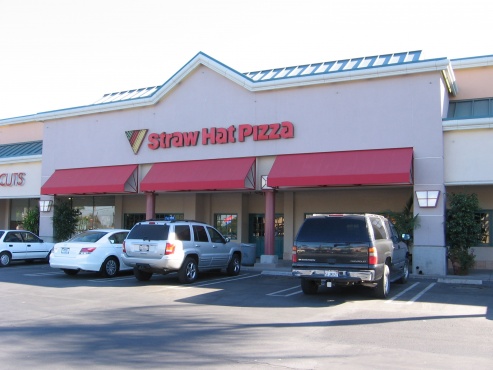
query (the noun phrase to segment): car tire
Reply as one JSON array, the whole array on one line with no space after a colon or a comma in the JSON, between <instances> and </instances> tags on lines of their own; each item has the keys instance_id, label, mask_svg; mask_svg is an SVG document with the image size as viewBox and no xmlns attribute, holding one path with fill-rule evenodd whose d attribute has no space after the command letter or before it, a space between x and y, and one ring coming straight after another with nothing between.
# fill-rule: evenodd
<instances>
[{"instance_id":1,"label":"car tire","mask_svg":"<svg viewBox=\"0 0 493 370\"><path fill-rule=\"evenodd\" d=\"M389 276L390 272L389 267L386 263L384 266L384 270L382 278L378 281L376 287L372 289L374 289L374 295L378 298L384 299L388 297L390 290L390 283Z\"/></svg>"},{"instance_id":2,"label":"car tire","mask_svg":"<svg viewBox=\"0 0 493 370\"><path fill-rule=\"evenodd\" d=\"M68 275L73 276L77 275L79 272L79 270L73 269L62 269L63 272Z\"/></svg>"},{"instance_id":3,"label":"car tire","mask_svg":"<svg viewBox=\"0 0 493 370\"><path fill-rule=\"evenodd\" d=\"M309 295L313 295L317 294L318 290L318 284L313 280L305 279L301 279L301 287L304 294Z\"/></svg>"},{"instance_id":4,"label":"car tire","mask_svg":"<svg viewBox=\"0 0 493 370\"><path fill-rule=\"evenodd\" d=\"M239 274L241 269L241 260L239 255L238 254L234 254L231 259L227 267L227 275L230 276L235 276Z\"/></svg>"},{"instance_id":5,"label":"car tire","mask_svg":"<svg viewBox=\"0 0 493 370\"><path fill-rule=\"evenodd\" d=\"M398 281L398 283L403 284L404 284L408 281L409 275L409 258L406 257L405 262L403 268L403 275Z\"/></svg>"},{"instance_id":6,"label":"car tire","mask_svg":"<svg viewBox=\"0 0 493 370\"><path fill-rule=\"evenodd\" d=\"M51 252L52 254L52 250L50 250L50 253L49 251L47 255L43 260L44 262L49 263Z\"/></svg>"},{"instance_id":7,"label":"car tire","mask_svg":"<svg viewBox=\"0 0 493 370\"><path fill-rule=\"evenodd\" d=\"M0 265L1 267L5 267L9 265L11 261L11 256L9 252L2 252L0 255Z\"/></svg>"},{"instance_id":8,"label":"car tire","mask_svg":"<svg viewBox=\"0 0 493 370\"><path fill-rule=\"evenodd\" d=\"M193 282L197 279L198 272L198 268L197 263L195 259L191 257L186 257L183 263L183 264L178 272L178 277L180 282L184 284L189 284Z\"/></svg>"},{"instance_id":9,"label":"car tire","mask_svg":"<svg viewBox=\"0 0 493 370\"><path fill-rule=\"evenodd\" d=\"M144 271L136 267L135 266L133 270L135 278L139 281L149 281L151 278L153 274L154 273L150 272Z\"/></svg>"},{"instance_id":10,"label":"car tire","mask_svg":"<svg viewBox=\"0 0 493 370\"><path fill-rule=\"evenodd\" d=\"M117 258L115 257L108 257L103 263L101 266L100 272L104 277L109 278L115 277L118 274L119 270L119 262Z\"/></svg>"}]
</instances>

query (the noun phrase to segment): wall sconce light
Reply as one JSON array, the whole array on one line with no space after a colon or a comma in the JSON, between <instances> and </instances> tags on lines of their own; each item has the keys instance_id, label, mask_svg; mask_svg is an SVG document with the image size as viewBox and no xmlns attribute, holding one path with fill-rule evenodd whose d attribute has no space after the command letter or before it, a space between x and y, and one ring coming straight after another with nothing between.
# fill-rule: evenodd
<instances>
[{"instance_id":1,"label":"wall sconce light","mask_svg":"<svg viewBox=\"0 0 493 370\"><path fill-rule=\"evenodd\" d=\"M440 191L416 191L416 196L418 201L419 207L424 208L433 208L437 206L438 199L440 194Z\"/></svg>"},{"instance_id":2,"label":"wall sconce light","mask_svg":"<svg viewBox=\"0 0 493 370\"><path fill-rule=\"evenodd\" d=\"M40 212L50 212L53 204L53 201L51 200L40 200L39 203Z\"/></svg>"}]
</instances>

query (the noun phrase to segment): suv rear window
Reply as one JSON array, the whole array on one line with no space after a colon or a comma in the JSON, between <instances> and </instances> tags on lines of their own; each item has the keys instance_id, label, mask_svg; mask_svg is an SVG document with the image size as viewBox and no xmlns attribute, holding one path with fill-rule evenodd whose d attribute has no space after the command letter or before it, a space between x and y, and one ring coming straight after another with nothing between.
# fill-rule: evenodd
<instances>
[{"instance_id":1,"label":"suv rear window","mask_svg":"<svg viewBox=\"0 0 493 370\"><path fill-rule=\"evenodd\" d=\"M153 240L167 240L169 231L169 225L165 224L143 224L139 225L135 225L128 235L127 239L132 239Z\"/></svg>"},{"instance_id":2,"label":"suv rear window","mask_svg":"<svg viewBox=\"0 0 493 370\"><path fill-rule=\"evenodd\" d=\"M299 242L319 242L338 243L345 242L349 243L354 242L370 242L369 236L367 231L365 219L363 218L345 217L341 218L333 217L328 218L312 218L306 219L299 231L296 240Z\"/></svg>"}]
</instances>

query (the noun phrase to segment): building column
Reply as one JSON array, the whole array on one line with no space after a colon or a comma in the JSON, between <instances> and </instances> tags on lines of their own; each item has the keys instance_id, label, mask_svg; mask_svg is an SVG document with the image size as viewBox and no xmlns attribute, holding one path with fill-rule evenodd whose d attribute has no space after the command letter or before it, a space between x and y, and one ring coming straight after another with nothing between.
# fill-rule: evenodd
<instances>
[{"instance_id":1,"label":"building column","mask_svg":"<svg viewBox=\"0 0 493 370\"><path fill-rule=\"evenodd\" d=\"M146 195L146 218L147 220L154 219L155 217L155 198L156 196L154 192L147 192Z\"/></svg>"},{"instance_id":2,"label":"building column","mask_svg":"<svg viewBox=\"0 0 493 370\"><path fill-rule=\"evenodd\" d=\"M264 249L265 255L271 256L275 256L275 190L264 190L265 200L265 232L264 236L265 250Z\"/></svg>"}]
</instances>

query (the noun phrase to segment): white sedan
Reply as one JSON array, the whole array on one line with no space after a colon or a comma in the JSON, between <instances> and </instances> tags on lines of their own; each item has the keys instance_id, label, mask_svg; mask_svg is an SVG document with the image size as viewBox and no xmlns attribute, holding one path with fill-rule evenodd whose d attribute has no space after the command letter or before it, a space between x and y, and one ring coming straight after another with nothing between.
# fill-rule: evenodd
<instances>
[{"instance_id":1,"label":"white sedan","mask_svg":"<svg viewBox=\"0 0 493 370\"><path fill-rule=\"evenodd\" d=\"M51 250L52 250L54 243L46 243L36 235L28 231L20 230L0 230L0 267L8 266L12 260L21 260L48 259Z\"/></svg>"},{"instance_id":2,"label":"white sedan","mask_svg":"<svg viewBox=\"0 0 493 370\"><path fill-rule=\"evenodd\" d=\"M61 269L68 275L75 275L80 271L94 271L99 272L105 277L114 277L119 271L131 269L131 267L125 265L121 260L122 248L122 244L127 235L130 230L116 229L96 229L83 232L79 234L67 241L55 244L49 262L51 267Z\"/></svg>"}]
</instances>

